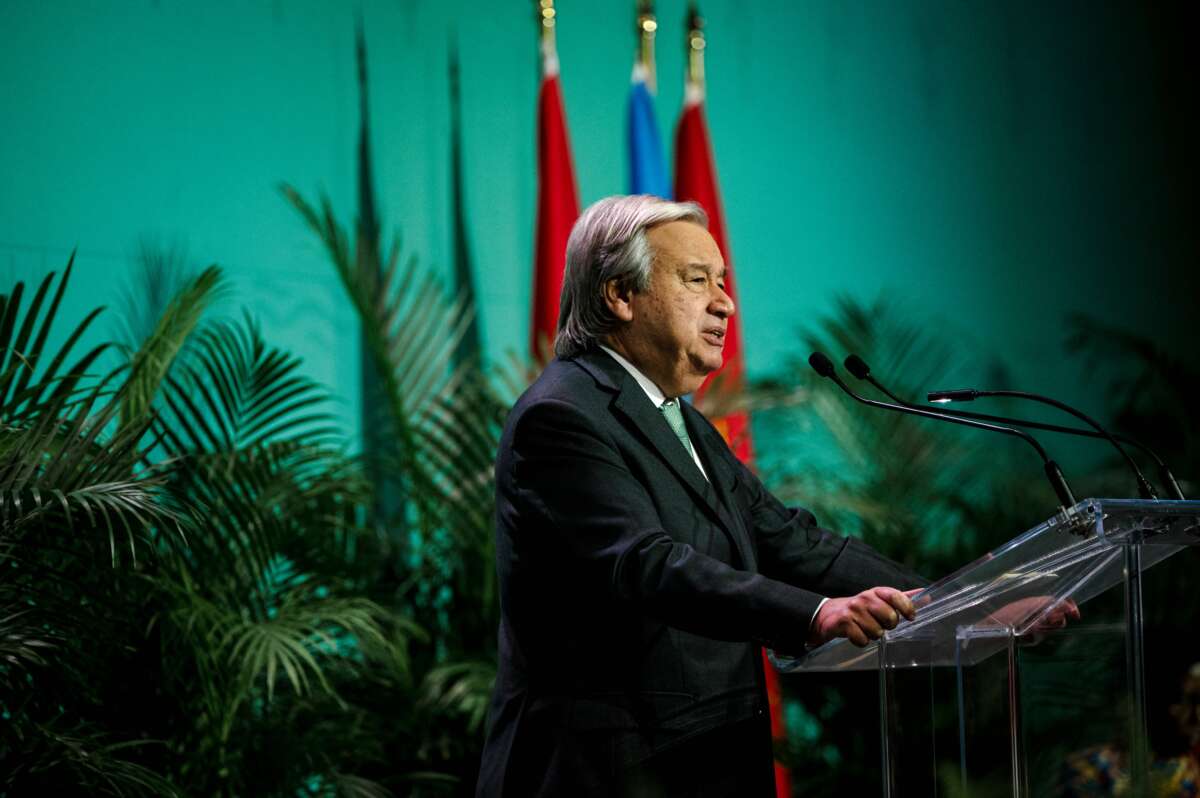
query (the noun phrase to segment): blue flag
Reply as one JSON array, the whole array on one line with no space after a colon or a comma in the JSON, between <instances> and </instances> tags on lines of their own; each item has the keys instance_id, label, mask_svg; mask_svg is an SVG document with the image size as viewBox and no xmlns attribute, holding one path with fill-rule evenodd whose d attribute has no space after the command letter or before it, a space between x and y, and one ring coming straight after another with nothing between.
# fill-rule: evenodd
<instances>
[{"instance_id":1,"label":"blue flag","mask_svg":"<svg viewBox=\"0 0 1200 798\"><path fill-rule=\"evenodd\" d=\"M635 69L629 102L628 125L630 168L630 194L651 194L670 200L671 190L654 111L653 98L646 83L644 73L639 69Z\"/></svg>"}]
</instances>

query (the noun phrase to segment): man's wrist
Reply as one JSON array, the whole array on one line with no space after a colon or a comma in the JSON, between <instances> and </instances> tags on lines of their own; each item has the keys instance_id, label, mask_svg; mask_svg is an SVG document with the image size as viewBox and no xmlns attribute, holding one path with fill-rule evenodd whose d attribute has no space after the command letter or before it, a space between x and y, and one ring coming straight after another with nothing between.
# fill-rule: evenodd
<instances>
[{"instance_id":1,"label":"man's wrist","mask_svg":"<svg viewBox=\"0 0 1200 798\"><path fill-rule=\"evenodd\" d=\"M812 637L816 621L822 607L830 600L829 597L823 597L814 611L811 617L806 637L805 646L805 650L811 650L817 646L812 643Z\"/></svg>"}]
</instances>

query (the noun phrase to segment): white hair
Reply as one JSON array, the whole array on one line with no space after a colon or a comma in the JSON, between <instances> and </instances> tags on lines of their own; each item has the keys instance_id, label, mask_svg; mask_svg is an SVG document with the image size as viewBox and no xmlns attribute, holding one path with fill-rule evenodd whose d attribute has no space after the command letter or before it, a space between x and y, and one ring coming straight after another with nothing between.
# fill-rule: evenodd
<instances>
[{"instance_id":1,"label":"white hair","mask_svg":"<svg viewBox=\"0 0 1200 798\"><path fill-rule=\"evenodd\" d=\"M649 285L654 254L646 238L646 230L656 225L674 221L689 221L707 228L708 216L696 202L673 202L650 195L609 196L590 205L574 224L568 240L555 348L555 354L562 358L578 355L613 331L618 323L605 302L604 287L610 280L618 280L623 288L643 292Z\"/></svg>"}]
</instances>

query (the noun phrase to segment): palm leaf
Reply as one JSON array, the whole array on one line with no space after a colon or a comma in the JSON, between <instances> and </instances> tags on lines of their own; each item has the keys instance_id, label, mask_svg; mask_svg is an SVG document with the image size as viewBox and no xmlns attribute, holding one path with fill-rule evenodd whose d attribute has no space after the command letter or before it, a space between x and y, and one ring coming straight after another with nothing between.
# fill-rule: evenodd
<instances>
[{"instance_id":1,"label":"palm leaf","mask_svg":"<svg viewBox=\"0 0 1200 798\"><path fill-rule=\"evenodd\" d=\"M858 353L894 392L911 398L952 376L955 359L949 347L900 319L883 302L867 305L842 297L835 312L801 334L802 351L788 367L798 380L769 386L769 391L793 404L764 413L766 424L778 424L792 438L760 465L780 497L808 506L825 524L843 531L857 532L886 553L911 564L949 561L982 542L976 538L989 532L968 526L969 508L988 502L991 488L1004 473L1021 473L1018 465L1025 453L1002 439L858 405L812 372L805 360L814 349L835 355ZM1003 518L995 518L996 530L1002 533ZM872 395L875 389L863 384L862 391ZM903 381L889 375L906 375Z\"/></svg>"},{"instance_id":2,"label":"palm leaf","mask_svg":"<svg viewBox=\"0 0 1200 798\"><path fill-rule=\"evenodd\" d=\"M200 271L189 266L186 248L178 241L164 244L149 237L143 237L137 244L129 280L121 289L121 300L114 324L115 337L126 352L135 352L141 348L144 341L153 335L171 301L185 289L186 285L194 281Z\"/></svg>"},{"instance_id":3,"label":"palm leaf","mask_svg":"<svg viewBox=\"0 0 1200 798\"><path fill-rule=\"evenodd\" d=\"M163 476L155 469L144 469L136 473L133 467L142 454L137 444L149 428L148 419L104 437L102 433L114 416L118 405L113 401L93 413L101 392L95 389L85 402L71 406L72 416L59 417L67 403L64 396L48 405L42 417L25 426L11 427L1 432L3 454L0 458L0 515L4 520L0 538L12 545L37 546L48 534L54 539L99 531L105 533L113 564L118 560L118 537L136 563L139 539L146 547L152 530L170 530L170 537L182 538L182 516L162 501L159 491Z\"/></svg>"},{"instance_id":4,"label":"palm leaf","mask_svg":"<svg viewBox=\"0 0 1200 798\"><path fill-rule=\"evenodd\" d=\"M189 281L171 298L153 330L129 360L129 375L122 395L121 422L124 426L148 413L153 400L181 350L208 307L220 293L222 276L219 268L211 266Z\"/></svg>"},{"instance_id":5,"label":"palm leaf","mask_svg":"<svg viewBox=\"0 0 1200 798\"><path fill-rule=\"evenodd\" d=\"M138 749L162 744L148 740L111 742L104 733L81 723L64 730L56 723L40 728L39 748L30 752L7 773L0 777L0 787L21 783L21 778L34 774L39 782L59 785L61 789L81 790L89 795L108 796L183 796L172 783L151 769L126 757Z\"/></svg>"},{"instance_id":6,"label":"palm leaf","mask_svg":"<svg viewBox=\"0 0 1200 798\"><path fill-rule=\"evenodd\" d=\"M162 432L173 456L188 452L250 450L274 440L289 436L295 442L316 442L335 434L329 413L313 409L328 401L328 394L315 383L299 374L300 359L265 344L256 324L247 316L240 325L220 321L197 332L197 356L179 369L179 376L167 375L163 398L165 407Z\"/></svg>"},{"instance_id":7,"label":"palm leaf","mask_svg":"<svg viewBox=\"0 0 1200 798\"><path fill-rule=\"evenodd\" d=\"M432 274L416 275L413 262L401 264L398 245L393 245L380 275L373 270L373 259L351 250L347 234L337 222L327 198L322 198L319 211L288 186L282 187L285 196L324 243L340 279L362 321L367 345L382 381L394 443L390 463L399 467L410 485L413 501L425 503L421 509L436 513L435 506L448 509L447 516L464 507L462 501L446 491L439 468L449 461L430 453L444 443L430 439L444 433L448 424L491 431L481 439L476 438L480 453L478 459L491 462L498 437L498 403L490 391L475 389L462 393L463 386L478 378L478 364L467 361L455 366L454 355L473 318L474 309L467 304L466 296L448 297ZM445 418L440 432L431 432L426 422L433 412Z\"/></svg>"},{"instance_id":8,"label":"palm leaf","mask_svg":"<svg viewBox=\"0 0 1200 798\"><path fill-rule=\"evenodd\" d=\"M1164 346L1161 342L1077 313L1069 317L1068 351L1082 355L1086 374L1106 377L1105 393L1115 428L1151 446L1181 473L1175 475L1194 479L1200 464L1200 442L1193 416L1194 398L1200 390L1200 370L1190 349Z\"/></svg>"},{"instance_id":9,"label":"palm leaf","mask_svg":"<svg viewBox=\"0 0 1200 798\"><path fill-rule=\"evenodd\" d=\"M333 794L342 798L390 798L394 794L378 782L358 776L349 774L335 773L332 780Z\"/></svg>"},{"instance_id":10,"label":"palm leaf","mask_svg":"<svg viewBox=\"0 0 1200 798\"><path fill-rule=\"evenodd\" d=\"M365 419L370 428L385 428L384 447L371 473L397 482L404 506L399 517L376 520L408 527L416 536L405 564L411 569L408 584L417 587L441 584L451 588L481 627L445 628L444 635L483 635L495 620L492 542L493 462L506 407L474 361L455 361L455 353L474 313L466 295L448 296L433 275L418 273L412 261L401 264L398 244L394 244L380 272L371 253L350 247L350 238L337 222L327 198L312 206L290 187L283 186L283 194L322 241L362 323L366 346L381 382L387 419ZM449 547L439 541L449 534Z\"/></svg>"},{"instance_id":11,"label":"palm leaf","mask_svg":"<svg viewBox=\"0 0 1200 798\"><path fill-rule=\"evenodd\" d=\"M79 323L54 355L49 365L39 373L38 366L42 362L44 346L53 326L61 300L67 286L74 261L73 252L48 307L42 313L42 306L56 275L52 272L44 278L27 309L22 309L24 285L18 282L8 294L0 296L0 419L14 420L43 413L45 404L74 394L79 382L88 374L88 370L108 346L102 344L90 350L65 374L58 372L76 344L102 309L96 308Z\"/></svg>"},{"instance_id":12,"label":"palm leaf","mask_svg":"<svg viewBox=\"0 0 1200 798\"><path fill-rule=\"evenodd\" d=\"M274 696L277 678L283 674L297 695L305 695L317 686L332 696L333 690L320 661L345 655L352 651L387 649L390 643L386 630L387 612L374 602L359 598L335 598L313 600L310 592L303 588L288 592L270 619L239 624L226 630L218 645L247 684L264 681L269 702Z\"/></svg>"},{"instance_id":13,"label":"palm leaf","mask_svg":"<svg viewBox=\"0 0 1200 798\"><path fill-rule=\"evenodd\" d=\"M428 672L421 688L421 700L424 707L466 717L468 731L476 733L482 729L496 675L496 665L493 660L448 663L435 667Z\"/></svg>"},{"instance_id":14,"label":"palm leaf","mask_svg":"<svg viewBox=\"0 0 1200 798\"><path fill-rule=\"evenodd\" d=\"M16 680L31 668L46 665L46 656L61 642L53 630L44 628L44 624L37 623L34 615L27 605L15 603L0 608L0 664L0 680L7 682L10 689L16 687Z\"/></svg>"}]
</instances>

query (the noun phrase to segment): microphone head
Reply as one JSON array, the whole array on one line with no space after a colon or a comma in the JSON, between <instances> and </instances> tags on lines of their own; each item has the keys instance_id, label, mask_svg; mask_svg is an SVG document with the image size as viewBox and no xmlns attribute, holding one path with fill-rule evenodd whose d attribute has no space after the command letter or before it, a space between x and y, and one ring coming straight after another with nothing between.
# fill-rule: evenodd
<instances>
[{"instance_id":1,"label":"microphone head","mask_svg":"<svg viewBox=\"0 0 1200 798\"><path fill-rule=\"evenodd\" d=\"M808 359L810 366L821 376L827 378L833 377L835 373L835 368L833 364L827 356L820 352L813 352Z\"/></svg>"},{"instance_id":2,"label":"microphone head","mask_svg":"<svg viewBox=\"0 0 1200 798\"><path fill-rule=\"evenodd\" d=\"M866 379L870 374L870 367L860 357L855 354L849 354L844 361L844 366L852 375L858 379Z\"/></svg>"},{"instance_id":3,"label":"microphone head","mask_svg":"<svg viewBox=\"0 0 1200 798\"><path fill-rule=\"evenodd\" d=\"M944 403L968 401L973 401L979 394L978 390L966 388L960 389L930 391L927 395L928 401L934 403Z\"/></svg>"}]
</instances>

